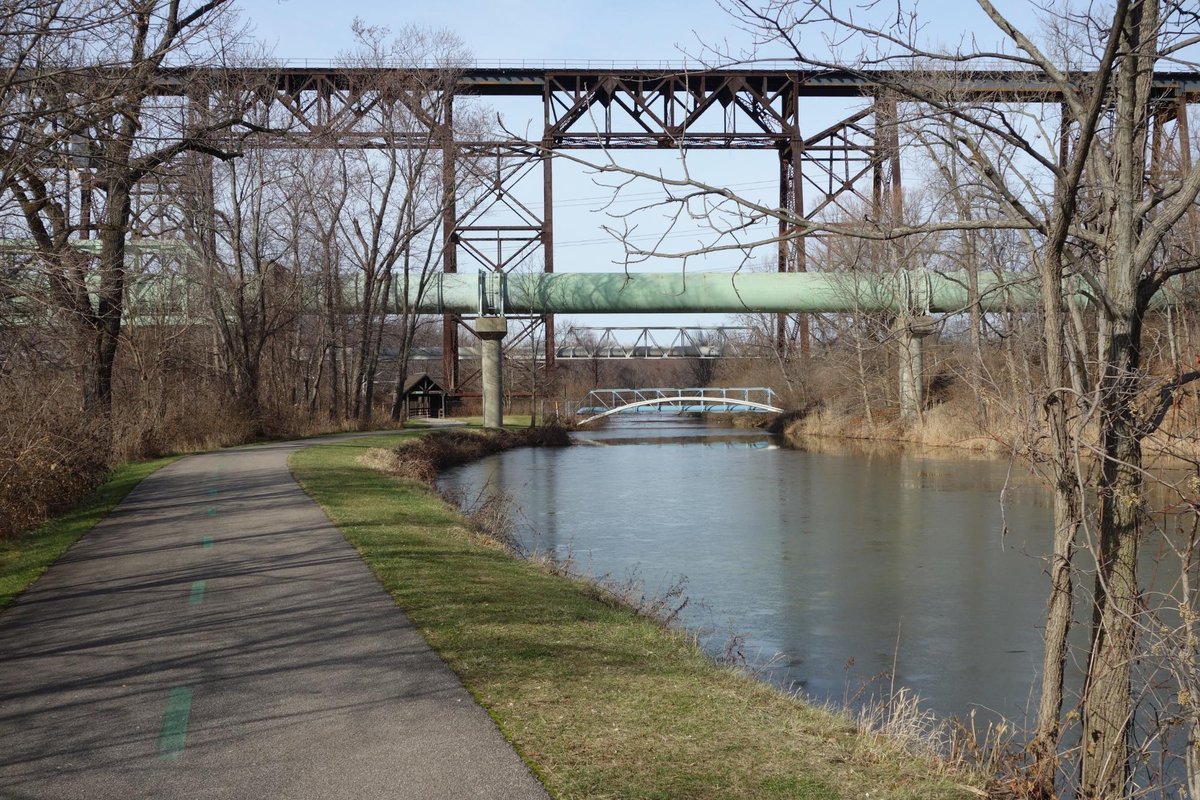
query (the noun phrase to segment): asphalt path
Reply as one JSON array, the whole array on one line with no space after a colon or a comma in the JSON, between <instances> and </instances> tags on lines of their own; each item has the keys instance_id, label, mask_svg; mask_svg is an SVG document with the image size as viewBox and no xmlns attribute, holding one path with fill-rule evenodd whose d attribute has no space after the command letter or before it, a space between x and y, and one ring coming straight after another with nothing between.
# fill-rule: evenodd
<instances>
[{"instance_id":1,"label":"asphalt path","mask_svg":"<svg viewBox=\"0 0 1200 800\"><path fill-rule=\"evenodd\" d=\"M182 459L150 476L0 616L0 799L188 798L544 798L548 797L489 718L415 630L321 510L300 490L287 469L287 456L306 443L292 442L229 450Z\"/></svg>"}]
</instances>

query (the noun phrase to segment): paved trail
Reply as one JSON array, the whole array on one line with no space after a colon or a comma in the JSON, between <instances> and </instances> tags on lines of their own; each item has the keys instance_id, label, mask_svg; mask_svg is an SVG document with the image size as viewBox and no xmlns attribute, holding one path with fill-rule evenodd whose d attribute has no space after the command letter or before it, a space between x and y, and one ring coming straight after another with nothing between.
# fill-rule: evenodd
<instances>
[{"instance_id":1,"label":"paved trail","mask_svg":"<svg viewBox=\"0 0 1200 800\"><path fill-rule=\"evenodd\" d=\"M286 457L304 443L283 443L188 457L151 476L0 617L0 798L88 798L362 798L547 798L489 718L420 637L319 508L299 488L287 471Z\"/></svg>"}]
</instances>

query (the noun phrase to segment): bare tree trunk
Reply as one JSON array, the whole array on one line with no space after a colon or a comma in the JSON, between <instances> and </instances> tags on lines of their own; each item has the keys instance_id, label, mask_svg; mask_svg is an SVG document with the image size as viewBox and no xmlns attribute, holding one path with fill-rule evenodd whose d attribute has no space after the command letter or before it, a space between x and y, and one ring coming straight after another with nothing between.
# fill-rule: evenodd
<instances>
[{"instance_id":1,"label":"bare tree trunk","mask_svg":"<svg viewBox=\"0 0 1200 800\"><path fill-rule=\"evenodd\" d=\"M1112 320L1100 403L1103 457L1101 470L1098 568L1095 583L1094 627L1084 698L1081 792L1086 799L1124 797L1128 780L1128 743L1133 711L1133 699L1130 678L1136 643L1139 589L1136 573L1142 486L1140 441L1131 404L1137 392L1141 325L1138 317Z\"/></svg>"},{"instance_id":2,"label":"bare tree trunk","mask_svg":"<svg viewBox=\"0 0 1200 800\"><path fill-rule=\"evenodd\" d=\"M979 308L978 257L975 245L975 237L963 234L963 243L966 248L965 260L967 271L968 285L969 343L971 353L969 359L969 380L974 394L976 423L981 430L986 430L988 423L988 410L983 391L984 373L983 338L983 316Z\"/></svg>"},{"instance_id":3,"label":"bare tree trunk","mask_svg":"<svg viewBox=\"0 0 1200 800\"><path fill-rule=\"evenodd\" d=\"M125 238L131 211L130 187L126 181L115 178L109 180L104 222L100 227L99 236L102 244L100 271L101 276L97 312L85 368L83 393L85 409L104 418L111 416L113 396L112 377L120 337L125 281ZM130 147L117 142L114 147L121 164L127 161Z\"/></svg>"},{"instance_id":4,"label":"bare tree trunk","mask_svg":"<svg viewBox=\"0 0 1200 800\"><path fill-rule=\"evenodd\" d=\"M404 266L399 278L401 285L397 300L401 305L399 312L399 324L400 340L398 344L396 379L393 388L390 417L393 422L402 423L406 421L406 406L404 400L404 387L406 382L412 343L415 336L418 317L409 307L408 296L412 276L411 267L411 247L406 247L404 255Z\"/></svg>"},{"instance_id":5,"label":"bare tree trunk","mask_svg":"<svg viewBox=\"0 0 1200 800\"><path fill-rule=\"evenodd\" d=\"M1072 561L1082 514L1081 501L1073 461L1075 454L1068 426L1067 398L1060 385L1065 373L1063 362L1066 319L1063 312L1061 290L1062 264L1054 251L1040 266L1043 312L1044 360L1048 391L1044 405L1052 446L1053 548L1049 566L1050 583L1044 639L1042 674L1035 734L1030 747L1036 798L1054 798L1060 746L1065 667L1068 653L1068 637L1073 615Z\"/></svg>"},{"instance_id":6,"label":"bare tree trunk","mask_svg":"<svg viewBox=\"0 0 1200 800\"><path fill-rule=\"evenodd\" d=\"M338 348L334 340L328 347L330 398L329 416L332 421L339 418L341 414L341 405L339 401L341 396L341 382L339 377L338 360Z\"/></svg>"},{"instance_id":7,"label":"bare tree trunk","mask_svg":"<svg viewBox=\"0 0 1200 800\"><path fill-rule=\"evenodd\" d=\"M397 374L393 389L390 413L390 419L394 422L401 423L405 422L404 386L407 378L407 366L409 362L412 337L411 329L404 325L401 329L401 339L398 346L397 363Z\"/></svg>"},{"instance_id":8,"label":"bare tree trunk","mask_svg":"<svg viewBox=\"0 0 1200 800\"><path fill-rule=\"evenodd\" d=\"M370 426L373 414L375 386L383 343L383 335L386 324L388 299L390 295L393 278L392 272L388 269L383 276L383 285L380 294L380 317L374 333L370 354L366 362L366 376L365 401L359 421L360 427L365 428Z\"/></svg>"}]
</instances>

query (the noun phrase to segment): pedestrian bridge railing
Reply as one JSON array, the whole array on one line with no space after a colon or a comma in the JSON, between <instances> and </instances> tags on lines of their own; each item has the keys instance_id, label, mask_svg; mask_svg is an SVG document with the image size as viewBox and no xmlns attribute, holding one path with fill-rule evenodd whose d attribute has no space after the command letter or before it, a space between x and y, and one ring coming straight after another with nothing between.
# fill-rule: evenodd
<instances>
[{"instance_id":1,"label":"pedestrian bridge railing","mask_svg":"<svg viewBox=\"0 0 1200 800\"><path fill-rule=\"evenodd\" d=\"M783 411L775 404L775 392L768 387L719 387L665 388L664 387L635 389L596 389L589 392L576 411L577 416L584 417L578 424L583 425L614 414L668 408L684 413L694 413L704 411L749 411L766 413Z\"/></svg>"}]
</instances>

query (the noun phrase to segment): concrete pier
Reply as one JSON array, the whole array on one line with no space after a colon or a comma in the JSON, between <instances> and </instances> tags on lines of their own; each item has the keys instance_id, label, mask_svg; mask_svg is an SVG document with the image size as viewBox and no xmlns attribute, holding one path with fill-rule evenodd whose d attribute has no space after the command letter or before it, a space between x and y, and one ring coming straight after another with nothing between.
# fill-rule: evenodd
<instances>
[{"instance_id":1,"label":"concrete pier","mask_svg":"<svg viewBox=\"0 0 1200 800\"><path fill-rule=\"evenodd\" d=\"M483 397L483 423L485 428L497 429L502 427L503 382L502 378L503 360L501 343L507 332L507 319L503 316L484 316L476 319L475 331L481 342L482 393Z\"/></svg>"}]
</instances>

